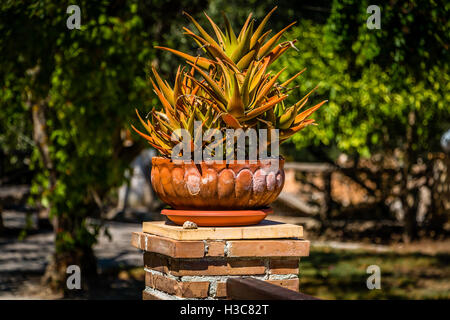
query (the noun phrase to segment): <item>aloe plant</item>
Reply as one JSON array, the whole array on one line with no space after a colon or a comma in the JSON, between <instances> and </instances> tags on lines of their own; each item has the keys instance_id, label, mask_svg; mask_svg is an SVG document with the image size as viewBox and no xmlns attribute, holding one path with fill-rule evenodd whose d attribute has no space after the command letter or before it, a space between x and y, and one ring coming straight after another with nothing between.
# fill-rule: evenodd
<instances>
[{"instance_id":1,"label":"aloe plant","mask_svg":"<svg viewBox=\"0 0 450 320\"><path fill-rule=\"evenodd\" d=\"M220 130L221 124L218 120L220 114L212 100L208 98L202 86L193 82L195 71L193 67L189 73L184 73L184 69L179 68L176 75L174 87L172 87L160 77L156 70L152 67L152 71L155 79L149 78L152 84L155 92L162 104L162 109L159 111L155 108L148 113L146 122L136 109L136 112L141 123L146 130L148 134L143 133L131 125L136 132L147 140L150 145L159 150L162 155L169 157L173 148L177 142L172 141L171 136L177 129L183 129L187 130L192 138L191 143L191 150L194 150L194 121L201 121L203 133L209 129L216 129Z\"/></svg>"},{"instance_id":2,"label":"aloe plant","mask_svg":"<svg viewBox=\"0 0 450 320\"><path fill-rule=\"evenodd\" d=\"M295 22L289 25L270 38L270 30L265 32L264 28L276 7L270 11L256 28L251 13L237 36L225 14L224 16L225 28L223 32L210 17L204 13L214 32L214 36L210 35L190 14L184 13L195 26L198 34L185 27L183 32L197 43L204 56L193 56L177 50L165 47L156 47L182 57L191 68L189 72L179 66L173 88L157 74L154 68L151 82L163 107L158 112L156 107L149 113L150 117L145 121L138 115L142 124L149 134L145 134L132 127L164 156L169 156L176 142L171 141L171 133L180 128L185 129L191 134L191 145L194 146L194 121L200 121L204 130L212 129L221 130L228 128L245 130L249 128L262 129L279 129L279 143L283 142L297 132L309 125L315 124L314 120L309 117L327 101L323 101L308 109L303 110L315 88L293 105L286 106L285 100L296 87L288 87L292 82L305 71L305 68L283 83L277 82L284 69L274 74L268 67L290 48L295 48L295 40L279 42L283 35ZM208 143L203 142L201 148L208 148ZM273 142L269 139L268 144Z\"/></svg>"}]
</instances>

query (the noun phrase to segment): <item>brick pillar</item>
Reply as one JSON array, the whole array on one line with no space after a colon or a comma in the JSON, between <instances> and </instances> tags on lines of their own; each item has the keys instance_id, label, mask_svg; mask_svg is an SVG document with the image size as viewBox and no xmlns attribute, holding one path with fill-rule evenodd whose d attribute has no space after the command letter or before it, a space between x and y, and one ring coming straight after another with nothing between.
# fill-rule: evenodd
<instances>
[{"instance_id":1,"label":"brick pillar","mask_svg":"<svg viewBox=\"0 0 450 320\"><path fill-rule=\"evenodd\" d=\"M226 298L226 280L230 277L249 276L282 286L292 290L299 291L299 258L309 254L309 241L302 239L302 227L293 225L265 221L260 225L256 226L225 228L210 228L186 229L161 222L144 223L144 232L133 232L132 237L132 245L144 251L144 267L146 272L143 299L221 299Z\"/></svg>"}]
</instances>

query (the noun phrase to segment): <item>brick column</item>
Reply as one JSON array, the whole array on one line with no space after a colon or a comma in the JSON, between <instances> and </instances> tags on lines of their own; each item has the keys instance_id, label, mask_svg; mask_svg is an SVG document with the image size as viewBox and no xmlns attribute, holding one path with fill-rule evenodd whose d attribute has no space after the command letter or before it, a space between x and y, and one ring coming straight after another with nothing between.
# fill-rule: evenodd
<instances>
[{"instance_id":1,"label":"brick column","mask_svg":"<svg viewBox=\"0 0 450 320\"><path fill-rule=\"evenodd\" d=\"M161 222L144 224L144 232L133 232L132 237L132 245L144 251L144 266L146 273L143 299L222 299L227 297L225 281L230 277L249 276L259 279L297 291L299 290L299 258L309 254L309 241L291 235L302 235L302 228L298 226L266 222L262 228L263 232L256 232L257 226L226 228L200 228L192 230L188 230L175 226L167 226ZM184 238L191 238L197 240L178 240ZM215 235L224 239L216 239ZM201 240L202 236L209 240ZM285 233L288 238L282 237ZM259 233L261 239L257 238ZM231 233L227 233L228 228Z\"/></svg>"}]
</instances>

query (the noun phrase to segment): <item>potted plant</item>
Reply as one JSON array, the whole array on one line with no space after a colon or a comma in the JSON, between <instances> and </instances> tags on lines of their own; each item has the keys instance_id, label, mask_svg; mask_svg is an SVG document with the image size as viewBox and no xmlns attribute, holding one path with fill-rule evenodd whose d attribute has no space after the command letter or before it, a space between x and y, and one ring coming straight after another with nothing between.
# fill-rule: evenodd
<instances>
[{"instance_id":1,"label":"potted plant","mask_svg":"<svg viewBox=\"0 0 450 320\"><path fill-rule=\"evenodd\" d=\"M278 145L306 126L314 124L314 120L309 118L326 100L308 109L303 110L314 89L292 106L287 106L284 101L292 89L287 86L305 71L299 72L283 83L277 82L283 69L274 74L268 69L274 61L295 44L296 40L280 42L281 37L294 22L269 38L270 31L265 32L264 28L275 7L256 28L251 13L239 33L235 34L225 14L225 29L221 30L206 14L215 36L208 33L193 17L185 13L199 33L184 27L184 34L192 38L200 47L201 55L193 56L167 47L156 47L179 56L186 60L189 70L179 66L173 87L161 78L153 67L151 83L161 103L161 107L152 109L145 120L137 113L141 123L147 133L134 129L162 154L152 159L151 181L156 194L175 211L171 211L169 218L180 225L187 220L193 221L200 225L237 225L258 223L269 212L268 207L278 196L284 185L283 158L278 155Z\"/></svg>"}]
</instances>

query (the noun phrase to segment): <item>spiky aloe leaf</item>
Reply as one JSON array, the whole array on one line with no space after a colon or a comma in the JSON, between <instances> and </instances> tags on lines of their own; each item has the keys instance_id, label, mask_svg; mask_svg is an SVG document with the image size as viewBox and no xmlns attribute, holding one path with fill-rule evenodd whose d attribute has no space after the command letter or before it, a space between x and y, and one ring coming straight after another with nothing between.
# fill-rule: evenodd
<instances>
[{"instance_id":1,"label":"spiky aloe leaf","mask_svg":"<svg viewBox=\"0 0 450 320\"><path fill-rule=\"evenodd\" d=\"M234 129L237 129L242 128L242 127L239 121L232 115L228 113L222 113L221 116L223 121L229 126Z\"/></svg>"},{"instance_id":2,"label":"spiky aloe leaf","mask_svg":"<svg viewBox=\"0 0 450 320\"><path fill-rule=\"evenodd\" d=\"M287 129L291 126L294 121L297 114L297 109L296 105L289 107L280 118L279 123L278 125L279 129Z\"/></svg>"},{"instance_id":3,"label":"spiky aloe leaf","mask_svg":"<svg viewBox=\"0 0 450 320\"><path fill-rule=\"evenodd\" d=\"M224 92L222 88L218 85L216 81L203 71L195 65L191 64L202 76L204 78L211 88L211 89L218 98L220 102L226 106L227 104L227 100L224 94Z\"/></svg>"},{"instance_id":4,"label":"spiky aloe leaf","mask_svg":"<svg viewBox=\"0 0 450 320\"><path fill-rule=\"evenodd\" d=\"M205 40L209 43L218 47L219 46L215 40L207 33L193 17L184 11L183 10L183 14L187 16L195 26Z\"/></svg>"},{"instance_id":5,"label":"spiky aloe leaf","mask_svg":"<svg viewBox=\"0 0 450 320\"><path fill-rule=\"evenodd\" d=\"M139 119L143 125L146 129L152 136L153 143L157 144L158 145L162 148L169 150L171 150L171 147L170 147L159 138L156 132L156 130L144 122L136 108L136 112L137 114Z\"/></svg>"},{"instance_id":6,"label":"spiky aloe leaf","mask_svg":"<svg viewBox=\"0 0 450 320\"><path fill-rule=\"evenodd\" d=\"M279 97L273 97L265 104L261 106L254 109L246 114L243 120L246 121L250 120L258 116L274 107L276 104L287 98L287 95L283 95Z\"/></svg>"},{"instance_id":7,"label":"spiky aloe leaf","mask_svg":"<svg viewBox=\"0 0 450 320\"><path fill-rule=\"evenodd\" d=\"M264 29L264 28L270 17L277 8L277 6L275 6L264 18L252 36L250 44L250 47L253 48L253 47L257 42Z\"/></svg>"},{"instance_id":8,"label":"spiky aloe leaf","mask_svg":"<svg viewBox=\"0 0 450 320\"><path fill-rule=\"evenodd\" d=\"M242 117L244 114L244 103L243 103L239 89L239 85L237 79L236 74L233 74L233 78L232 79L233 83L233 87L232 91L233 93L228 102L227 107L227 111L232 115L238 118Z\"/></svg>"},{"instance_id":9,"label":"spiky aloe leaf","mask_svg":"<svg viewBox=\"0 0 450 320\"><path fill-rule=\"evenodd\" d=\"M280 31L270 39L262 46L258 55L258 59L262 58L263 57L274 48L276 44L281 37L289 28L295 24L297 23L295 22L293 22Z\"/></svg>"},{"instance_id":10,"label":"spiky aloe leaf","mask_svg":"<svg viewBox=\"0 0 450 320\"><path fill-rule=\"evenodd\" d=\"M152 67L152 71L158 84L161 91L170 104L170 105L174 106L173 91L171 87L169 86L163 81L154 67Z\"/></svg>"},{"instance_id":11,"label":"spiky aloe leaf","mask_svg":"<svg viewBox=\"0 0 450 320\"><path fill-rule=\"evenodd\" d=\"M244 32L241 39L238 39L238 44L236 48L233 52L231 56L231 60L236 63L247 53L250 48L250 44L251 36L253 29L254 21L251 21L248 27Z\"/></svg>"},{"instance_id":12,"label":"spiky aloe leaf","mask_svg":"<svg viewBox=\"0 0 450 320\"><path fill-rule=\"evenodd\" d=\"M269 61L269 60L270 59L266 58L259 62L255 69L255 73L252 77L252 79L250 83L250 92L251 92L261 83L263 78L264 78L265 72L267 68Z\"/></svg>"},{"instance_id":13,"label":"spiky aloe leaf","mask_svg":"<svg viewBox=\"0 0 450 320\"><path fill-rule=\"evenodd\" d=\"M295 117L294 126L301 123L303 121L318 109L325 103L329 100L324 100L316 105L304 111Z\"/></svg>"},{"instance_id":14,"label":"spiky aloe leaf","mask_svg":"<svg viewBox=\"0 0 450 320\"><path fill-rule=\"evenodd\" d=\"M182 85L182 78L181 76L184 71L184 67L182 70L179 66L176 74L175 83L173 91L173 95L174 105L179 105L180 103L179 98L183 96Z\"/></svg>"},{"instance_id":15,"label":"spiky aloe leaf","mask_svg":"<svg viewBox=\"0 0 450 320\"><path fill-rule=\"evenodd\" d=\"M241 58L237 64L237 67L241 70L247 69L247 68L252 61L254 61L255 58L259 49L259 46L257 46L246 54L246 55Z\"/></svg>"},{"instance_id":16,"label":"spiky aloe leaf","mask_svg":"<svg viewBox=\"0 0 450 320\"><path fill-rule=\"evenodd\" d=\"M275 61L285 52L290 48L291 48L291 45L281 44L279 44L266 56L269 57L269 65L273 63ZM290 42L287 43L292 43L296 41L294 40Z\"/></svg>"},{"instance_id":17,"label":"spiky aloe leaf","mask_svg":"<svg viewBox=\"0 0 450 320\"><path fill-rule=\"evenodd\" d=\"M247 70L245 75L243 83L241 88L243 101L245 107L247 107L249 105L250 99L250 80L252 76L254 68L254 61L251 61L250 65Z\"/></svg>"},{"instance_id":18,"label":"spiky aloe leaf","mask_svg":"<svg viewBox=\"0 0 450 320\"><path fill-rule=\"evenodd\" d=\"M293 135L307 126L315 124L315 120L313 119L308 119L297 125L296 126L286 130L281 130L279 136L280 142L282 142L284 141Z\"/></svg>"},{"instance_id":19,"label":"spiky aloe leaf","mask_svg":"<svg viewBox=\"0 0 450 320\"><path fill-rule=\"evenodd\" d=\"M250 13L243 26L240 32L237 40L238 42L242 40L245 32L246 32L248 27L249 23L251 20L253 13Z\"/></svg>"},{"instance_id":20,"label":"spiky aloe leaf","mask_svg":"<svg viewBox=\"0 0 450 320\"><path fill-rule=\"evenodd\" d=\"M235 34L232 28L231 24L228 19L225 13L222 12L222 14L226 27L226 32L227 44L226 51L228 55L232 55L230 54L234 51L236 44L237 46L237 39Z\"/></svg>"},{"instance_id":21,"label":"spiky aloe leaf","mask_svg":"<svg viewBox=\"0 0 450 320\"><path fill-rule=\"evenodd\" d=\"M173 117L172 115L174 112L174 110L172 106L169 102L164 96L158 89L156 85L151 78L151 81L154 87L156 93L158 97L162 103L164 108L166 112L166 114L170 122L176 127L176 121Z\"/></svg>"},{"instance_id":22,"label":"spiky aloe leaf","mask_svg":"<svg viewBox=\"0 0 450 320\"><path fill-rule=\"evenodd\" d=\"M165 47L159 46L155 46L155 48L167 51L177 55L190 62L198 65L202 68L207 70L214 66L214 61L208 59L203 57L195 57L187 54L180 51Z\"/></svg>"},{"instance_id":23,"label":"spiky aloe leaf","mask_svg":"<svg viewBox=\"0 0 450 320\"><path fill-rule=\"evenodd\" d=\"M310 95L318 88L318 85L315 87L307 94L301 99L295 104L300 104L307 100Z\"/></svg>"},{"instance_id":24,"label":"spiky aloe leaf","mask_svg":"<svg viewBox=\"0 0 450 320\"><path fill-rule=\"evenodd\" d=\"M233 62L217 44L211 43L199 36L194 33L188 29L186 28L182 28L185 30L185 34L188 35L198 41L201 47L204 47L206 51L208 51L211 56L214 57L218 57L222 59L231 63L233 63Z\"/></svg>"},{"instance_id":25,"label":"spiky aloe leaf","mask_svg":"<svg viewBox=\"0 0 450 320\"><path fill-rule=\"evenodd\" d=\"M264 85L259 91L257 95L255 100L250 107L251 109L252 107L253 106L258 105L267 94L272 88L278 78L281 74L286 68L286 67L281 70Z\"/></svg>"},{"instance_id":26,"label":"spiky aloe leaf","mask_svg":"<svg viewBox=\"0 0 450 320\"><path fill-rule=\"evenodd\" d=\"M187 75L187 76L191 78L191 80L199 86L212 100L206 99L204 96L203 99L207 100L211 105L217 112L226 112L226 105L220 102L220 100L216 95L214 91L204 83L199 81L191 76Z\"/></svg>"},{"instance_id":27,"label":"spiky aloe leaf","mask_svg":"<svg viewBox=\"0 0 450 320\"><path fill-rule=\"evenodd\" d=\"M147 140L151 142L153 142L154 141L152 137L141 132L132 125L131 126L134 130L136 132Z\"/></svg>"},{"instance_id":28,"label":"spiky aloe leaf","mask_svg":"<svg viewBox=\"0 0 450 320\"><path fill-rule=\"evenodd\" d=\"M221 30L209 16L204 12L204 14L210 23L215 33L221 47L225 48L226 46L226 37L222 31Z\"/></svg>"},{"instance_id":29,"label":"spiky aloe leaf","mask_svg":"<svg viewBox=\"0 0 450 320\"><path fill-rule=\"evenodd\" d=\"M281 84L281 87L286 87L294 80L302 74L306 69L305 67L304 69L299 72L295 75L286 81Z\"/></svg>"}]
</instances>

